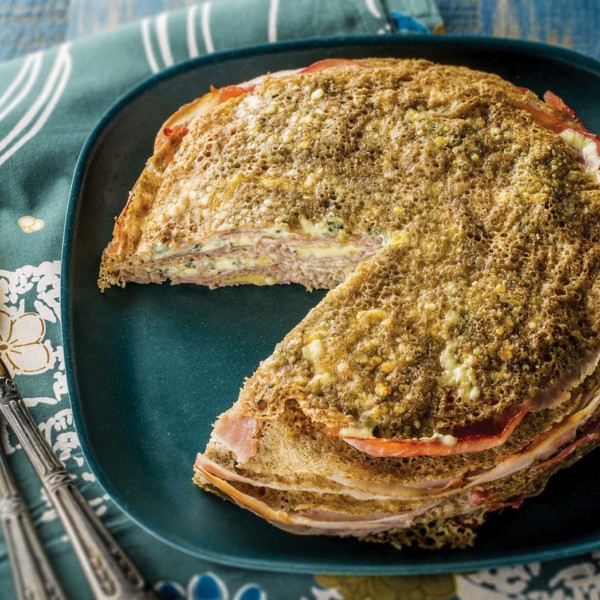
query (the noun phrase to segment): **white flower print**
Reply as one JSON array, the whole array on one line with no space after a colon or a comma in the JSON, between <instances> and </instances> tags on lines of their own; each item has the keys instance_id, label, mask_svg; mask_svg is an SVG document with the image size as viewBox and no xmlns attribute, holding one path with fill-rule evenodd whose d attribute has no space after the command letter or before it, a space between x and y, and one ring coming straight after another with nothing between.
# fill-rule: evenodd
<instances>
[{"instance_id":1,"label":"white flower print","mask_svg":"<svg viewBox=\"0 0 600 600\"><path fill-rule=\"evenodd\" d=\"M53 366L54 362L52 349L49 342L43 342L46 329L44 320L37 313L27 313L13 317L7 312L0 309L0 355L13 374L35 374L44 372Z\"/></svg>"},{"instance_id":2,"label":"white flower print","mask_svg":"<svg viewBox=\"0 0 600 600\"><path fill-rule=\"evenodd\" d=\"M60 343L60 261L45 261L38 265L25 265L14 271L0 270L0 355L14 375L30 374L26 385L21 388L21 392L30 392L24 398L42 432L59 458L65 465L75 480L82 486L86 496L98 514L102 514L111 508L110 498L94 484L95 478L84 461L69 406L63 347ZM7 454L16 454L17 461L22 451L20 444L4 424L0 424L0 441ZM41 512L36 521L46 523L55 521L56 515L42 492L38 492Z\"/></svg>"}]
</instances>

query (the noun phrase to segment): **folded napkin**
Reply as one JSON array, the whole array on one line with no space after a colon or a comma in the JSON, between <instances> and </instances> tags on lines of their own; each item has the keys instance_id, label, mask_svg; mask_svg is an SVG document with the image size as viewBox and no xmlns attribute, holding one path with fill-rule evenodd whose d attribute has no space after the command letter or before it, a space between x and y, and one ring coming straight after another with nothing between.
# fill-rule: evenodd
<instances>
[{"instance_id":1,"label":"folded napkin","mask_svg":"<svg viewBox=\"0 0 600 600\"><path fill-rule=\"evenodd\" d=\"M231 48L285 40L333 35L392 34L405 31L426 33L443 30L441 20L433 0L217 0L159 16L0 65L0 354L11 368L37 422L87 498L163 599L364 600L450 598L459 593L461 598L504 597L504 593L523 593L530 581L539 581L539 564L461 577L442 575L434 577L342 577L275 574L229 568L199 560L168 547L137 527L114 506L95 480L82 455L72 420L65 375L60 327L60 252L64 219L74 165L85 139L104 111L129 88L147 76L184 59ZM0 433L45 544L70 597L82 600L92 597L54 513L39 490L39 486L16 440L2 428ZM10 598L14 595L6 549L0 540L0 598ZM591 558L586 568L600 570Z\"/></svg>"}]
</instances>

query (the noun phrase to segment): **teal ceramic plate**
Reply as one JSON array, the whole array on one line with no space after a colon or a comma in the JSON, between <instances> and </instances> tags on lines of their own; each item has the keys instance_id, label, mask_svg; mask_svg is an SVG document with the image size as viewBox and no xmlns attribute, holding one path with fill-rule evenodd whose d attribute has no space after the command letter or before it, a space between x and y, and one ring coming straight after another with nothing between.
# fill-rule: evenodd
<instances>
[{"instance_id":1,"label":"teal ceramic plate","mask_svg":"<svg viewBox=\"0 0 600 600\"><path fill-rule=\"evenodd\" d=\"M419 57L492 71L541 93L550 87L576 109L590 129L600 132L600 64L567 51L532 44L471 38L382 36L369 38L335 39L284 44L209 56L179 65L145 81L116 103L97 126L84 147L74 177L63 250L63 329L67 373L74 415L85 456L107 493L138 523L159 538L189 553L231 565L262 569L302 572L397 574L465 570L559 557L600 549L600 481L590 474L600 473L600 451L589 456L574 467L556 476L541 497L525 502L524 507L492 517L482 529L475 548L463 551L414 552L349 540L293 536L275 528L247 512L200 491L190 482L195 453L205 447L214 418L233 403L243 380L323 295L294 286L224 288L215 291L193 286L132 285L100 294L95 284L101 252L111 237L113 217L121 211L129 191L151 152L153 137L164 119L178 107L205 92L211 83L219 86L246 80L268 71L303 66L326 57L402 56Z\"/></svg>"}]
</instances>

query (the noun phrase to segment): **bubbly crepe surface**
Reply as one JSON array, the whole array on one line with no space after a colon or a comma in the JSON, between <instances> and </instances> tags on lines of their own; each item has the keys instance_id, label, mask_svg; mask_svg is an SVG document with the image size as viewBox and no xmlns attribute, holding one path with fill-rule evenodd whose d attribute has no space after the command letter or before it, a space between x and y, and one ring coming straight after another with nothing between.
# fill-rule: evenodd
<instances>
[{"instance_id":1,"label":"bubbly crepe surface","mask_svg":"<svg viewBox=\"0 0 600 600\"><path fill-rule=\"evenodd\" d=\"M577 201L593 206L597 187L590 184L565 143L536 122L522 105L545 106L530 92L524 92L496 76L460 67L437 65L424 61L371 59L370 68L346 67L266 80L251 93L228 100L203 117L191 121L182 139L176 135L150 161L118 223L118 232L103 275L112 284L121 279L110 273L112 264L140 260L202 246L201 242L219 234L270 229L275 232L325 235L333 246L345 243L349 236L368 235L382 243L417 219L455 205L473 235L511 225L525 227L522 237L535 236L534 228L550 215L558 224L575 216L578 235L598 225L588 218L587 228L579 208L573 206L573 190L577 189Z\"/></svg>"},{"instance_id":2,"label":"bubbly crepe surface","mask_svg":"<svg viewBox=\"0 0 600 600\"><path fill-rule=\"evenodd\" d=\"M246 386L251 402L265 390L259 406L278 405L282 396L296 399L317 420L333 426L363 425L376 430L377 437L419 437L482 420L535 397L597 347L597 307L587 301L596 277L598 248L580 236L586 229L574 214L568 219L569 227L554 226L552 199L539 206L523 206L522 218L501 220L493 225L478 221L470 205L447 196L441 205L432 206L426 217L415 216L404 230L406 240L388 246L359 266L345 283L329 294L286 338Z\"/></svg>"},{"instance_id":3,"label":"bubbly crepe surface","mask_svg":"<svg viewBox=\"0 0 600 600\"><path fill-rule=\"evenodd\" d=\"M211 285L294 282L310 287L334 287L246 381L238 402L218 419L206 452L196 462L196 483L295 533L321 533L433 547L469 545L486 512L518 504L543 489L549 476L600 443L600 311L600 156L596 139L556 96L546 105L532 93L491 74L416 60L367 59L323 69L264 77L254 86L225 88L231 96L165 134L133 190L103 258L99 286L167 280Z\"/></svg>"}]
</instances>

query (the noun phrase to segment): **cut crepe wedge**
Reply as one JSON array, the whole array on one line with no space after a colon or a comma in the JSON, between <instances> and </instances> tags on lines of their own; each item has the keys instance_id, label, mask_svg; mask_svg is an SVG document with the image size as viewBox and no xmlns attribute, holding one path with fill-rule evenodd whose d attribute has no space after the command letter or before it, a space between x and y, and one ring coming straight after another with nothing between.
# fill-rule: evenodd
<instances>
[{"instance_id":1,"label":"cut crepe wedge","mask_svg":"<svg viewBox=\"0 0 600 600\"><path fill-rule=\"evenodd\" d=\"M243 407L237 404L219 418L206 452L197 456L195 482L202 487L229 499L282 529L298 534L352 536L373 541L386 541L398 546L414 544L430 548L443 546L464 547L473 543L475 526L480 524L488 512L509 506L518 507L525 498L542 491L550 475L598 445L600 436L600 369L571 392L579 400L571 405L571 414L566 411L565 403L525 417L535 422L537 433L499 451L492 451L466 462L458 457L373 460L321 430L316 430L292 403L277 419L259 421L243 413ZM253 450L249 457L247 440L250 431ZM431 461L442 462L432 472ZM439 467L445 472L441 479Z\"/></svg>"},{"instance_id":2,"label":"cut crepe wedge","mask_svg":"<svg viewBox=\"0 0 600 600\"><path fill-rule=\"evenodd\" d=\"M459 67L435 65L426 61L370 59L359 60L329 59L300 70L279 72L216 90L182 107L166 121L156 137L154 153L131 192L128 201L114 227L114 236L103 255L98 284L101 289L130 282L198 283L213 287L246 283L263 284L298 282L309 288L332 287L344 279L359 262L401 233L411 215L447 186L453 194L480 194L498 169L501 176L514 169L530 130L542 126L564 137L559 146L564 152L570 145L597 174L599 165L594 139L568 107L553 95L548 106L529 93L494 76ZM515 185L493 185L493 189L510 195ZM479 185L469 187L468 180L474 171ZM506 151L517 142L519 151Z\"/></svg>"},{"instance_id":3,"label":"cut crepe wedge","mask_svg":"<svg viewBox=\"0 0 600 600\"><path fill-rule=\"evenodd\" d=\"M520 270L512 274L504 254L496 255L492 231L476 240L454 206L453 217L441 208L438 217L414 222L401 244L390 244L362 264L292 331L246 383L237 403L217 420L208 448L195 461L196 482L291 533L354 536L361 539L435 548L446 545L460 548L473 543L475 530L489 512L509 506L518 507L525 498L542 492L551 473L572 463L598 444L600 421L600 376L596 302L598 260L594 244L578 239L576 219L556 229L541 213L537 217L545 223L544 242L534 244L520 257ZM554 265L557 230L564 244L573 235L571 253ZM515 232L497 234L515 245ZM575 260L577 277L569 274L568 260ZM528 268L526 260L532 260L538 271ZM516 246L524 248L527 233Z\"/></svg>"}]
</instances>

